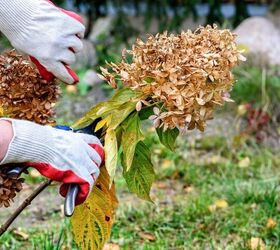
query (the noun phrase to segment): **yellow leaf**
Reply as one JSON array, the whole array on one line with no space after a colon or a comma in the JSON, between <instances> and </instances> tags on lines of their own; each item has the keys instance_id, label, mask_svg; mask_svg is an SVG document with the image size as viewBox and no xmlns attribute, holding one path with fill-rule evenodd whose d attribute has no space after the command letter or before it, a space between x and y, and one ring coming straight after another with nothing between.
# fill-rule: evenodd
<instances>
[{"instance_id":1,"label":"yellow leaf","mask_svg":"<svg viewBox=\"0 0 280 250\"><path fill-rule=\"evenodd\" d=\"M239 105L237 109L237 113L239 116L243 116L245 113L246 115L246 113L248 110L245 104L240 104L242 105Z\"/></svg>"},{"instance_id":2,"label":"yellow leaf","mask_svg":"<svg viewBox=\"0 0 280 250\"><path fill-rule=\"evenodd\" d=\"M240 53L246 53L246 54L250 52L250 48L245 44L238 44L237 47L238 50L242 52Z\"/></svg>"},{"instance_id":3,"label":"yellow leaf","mask_svg":"<svg viewBox=\"0 0 280 250\"><path fill-rule=\"evenodd\" d=\"M78 120L72 127L75 128L80 128L85 127L92 123L96 119L100 117L104 118L104 117L112 113L112 123L111 121L112 126L111 128L115 129L135 108L136 103L143 98L143 93L129 89L130 88L123 88L125 89L118 90L109 101L102 102L98 104L85 114L85 116Z\"/></svg>"},{"instance_id":4,"label":"yellow leaf","mask_svg":"<svg viewBox=\"0 0 280 250\"><path fill-rule=\"evenodd\" d=\"M67 85L66 90L67 93L72 94L76 94L78 91L77 86L73 85Z\"/></svg>"},{"instance_id":5,"label":"yellow leaf","mask_svg":"<svg viewBox=\"0 0 280 250\"><path fill-rule=\"evenodd\" d=\"M23 240L28 240L29 238L29 234L28 234L24 232L19 228L20 229L16 229L12 231L12 233L14 236Z\"/></svg>"},{"instance_id":6,"label":"yellow leaf","mask_svg":"<svg viewBox=\"0 0 280 250\"><path fill-rule=\"evenodd\" d=\"M99 130L105 126L106 124L110 123L110 121L112 117L110 114L109 116L108 116L97 123L97 124L95 128L95 132Z\"/></svg>"},{"instance_id":7,"label":"yellow leaf","mask_svg":"<svg viewBox=\"0 0 280 250\"><path fill-rule=\"evenodd\" d=\"M40 172L34 168L32 168L32 169L28 171L30 176L34 178L39 177L41 176Z\"/></svg>"},{"instance_id":8,"label":"yellow leaf","mask_svg":"<svg viewBox=\"0 0 280 250\"><path fill-rule=\"evenodd\" d=\"M115 173L117 165L118 155L118 146L116 133L114 130L110 129L109 128L106 132L105 139L104 152L105 150L105 162L106 168L108 172L111 179L112 180L113 180Z\"/></svg>"},{"instance_id":9,"label":"yellow leaf","mask_svg":"<svg viewBox=\"0 0 280 250\"><path fill-rule=\"evenodd\" d=\"M215 212L216 210L217 209L215 204L211 204L213 205L209 205L208 208L210 212Z\"/></svg>"},{"instance_id":10,"label":"yellow leaf","mask_svg":"<svg viewBox=\"0 0 280 250\"><path fill-rule=\"evenodd\" d=\"M189 186L183 189L188 193L190 193L194 192L194 187L190 186Z\"/></svg>"},{"instance_id":11,"label":"yellow leaf","mask_svg":"<svg viewBox=\"0 0 280 250\"><path fill-rule=\"evenodd\" d=\"M249 244L249 248L252 250L265 250L265 245L262 239L260 238L254 237L250 239Z\"/></svg>"},{"instance_id":12,"label":"yellow leaf","mask_svg":"<svg viewBox=\"0 0 280 250\"><path fill-rule=\"evenodd\" d=\"M105 167L102 167L101 170L100 175L94 187L92 192L87 200L82 204L76 207L74 214L71 219L74 236L75 241L81 250L98 250L102 249L106 242L109 238L114 220L115 212L118 202L116 197L114 185L110 188L110 178L107 171Z\"/></svg>"},{"instance_id":13,"label":"yellow leaf","mask_svg":"<svg viewBox=\"0 0 280 250\"><path fill-rule=\"evenodd\" d=\"M109 101L105 102L102 102L93 107L90 111L88 111L85 115L72 125L73 128L80 128L88 126L90 124L96 119L100 117L103 117L107 115L115 109L119 107L120 104Z\"/></svg>"},{"instance_id":14,"label":"yellow leaf","mask_svg":"<svg viewBox=\"0 0 280 250\"><path fill-rule=\"evenodd\" d=\"M245 158L239 161L238 166L241 168L246 168L250 166L250 158L249 157L245 157Z\"/></svg>"},{"instance_id":15,"label":"yellow leaf","mask_svg":"<svg viewBox=\"0 0 280 250\"><path fill-rule=\"evenodd\" d=\"M217 200L215 203L216 207L220 209L223 209L228 207L228 204L226 200L220 199L221 200Z\"/></svg>"},{"instance_id":16,"label":"yellow leaf","mask_svg":"<svg viewBox=\"0 0 280 250\"><path fill-rule=\"evenodd\" d=\"M146 232L140 232L138 233L141 238L145 240L154 241L156 241L156 236L154 234Z\"/></svg>"},{"instance_id":17,"label":"yellow leaf","mask_svg":"<svg viewBox=\"0 0 280 250\"><path fill-rule=\"evenodd\" d=\"M173 161L165 159L162 161L161 167L164 169L170 168L171 164L172 166Z\"/></svg>"},{"instance_id":18,"label":"yellow leaf","mask_svg":"<svg viewBox=\"0 0 280 250\"><path fill-rule=\"evenodd\" d=\"M213 212L219 209L224 209L228 207L228 204L226 200L221 199L219 200L218 200L213 204L208 207L208 209L211 211L209 212Z\"/></svg>"},{"instance_id":19,"label":"yellow leaf","mask_svg":"<svg viewBox=\"0 0 280 250\"><path fill-rule=\"evenodd\" d=\"M276 221L275 222L272 218L268 218L266 225L267 228L270 229L274 228L276 225L277 224Z\"/></svg>"},{"instance_id":20,"label":"yellow leaf","mask_svg":"<svg viewBox=\"0 0 280 250\"><path fill-rule=\"evenodd\" d=\"M0 117L4 116L4 110L1 106L0 109Z\"/></svg>"},{"instance_id":21,"label":"yellow leaf","mask_svg":"<svg viewBox=\"0 0 280 250\"><path fill-rule=\"evenodd\" d=\"M120 246L118 244L114 243L107 243L103 248L103 250L120 250Z\"/></svg>"}]
</instances>

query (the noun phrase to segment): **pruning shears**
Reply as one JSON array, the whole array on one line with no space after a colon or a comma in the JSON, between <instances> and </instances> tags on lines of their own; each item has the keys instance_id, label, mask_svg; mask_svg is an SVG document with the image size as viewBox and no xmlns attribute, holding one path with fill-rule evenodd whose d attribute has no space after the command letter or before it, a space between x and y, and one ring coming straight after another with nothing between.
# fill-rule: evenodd
<instances>
[{"instance_id":1,"label":"pruning shears","mask_svg":"<svg viewBox=\"0 0 280 250\"><path fill-rule=\"evenodd\" d=\"M75 204L77 196L79 192L79 186L76 184L70 184L68 190L67 194L65 198L64 207L64 212L65 216L70 217L73 215L75 208ZM102 134L102 130L95 132L95 128L99 120L96 120L89 125L83 128L79 129L74 129L68 126L60 126L62 125L55 126L55 128L67 131L71 131L75 133L81 133L93 135L99 138L101 138ZM23 164L8 164L6 173L8 177L15 178L19 178L22 173L26 173L27 171L28 166L27 166Z\"/></svg>"}]
</instances>

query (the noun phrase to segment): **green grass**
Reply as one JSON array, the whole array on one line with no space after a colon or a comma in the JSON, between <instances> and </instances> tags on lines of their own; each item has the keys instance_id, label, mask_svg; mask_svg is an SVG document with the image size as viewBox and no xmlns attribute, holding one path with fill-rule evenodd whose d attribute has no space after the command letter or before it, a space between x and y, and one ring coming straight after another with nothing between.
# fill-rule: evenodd
<instances>
[{"instance_id":1,"label":"green grass","mask_svg":"<svg viewBox=\"0 0 280 250\"><path fill-rule=\"evenodd\" d=\"M272 68L263 68L247 64L236 68L234 71L235 78L237 79L237 83L235 84L232 92L231 93L232 98L238 103L250 103L254 104L258 107L262 107L268 104L271 111L279 107L280 89L280 81L279 74L276 69Z\"/></svg>"},{"instance_id":2,"label":"green grass","mask_svg":"<svg viewBox=\"0 0 280 250\"><path fill-rule=\"evenodd\" d=\"M279 177L278 170L279 156L272 155L267 149L258 148L247 152L248 148L242 150L242 155L251 157L251 164L246 168L240 168L235 160L230 159L222 164L203 165L185 164L179 166L180 178L173 181L179 185L192 187L194 191L190 193L174 188L175 194L167 189L158 191L158 197L154 205L145 203L135 206L122 206L118 219L113 231L112 240L122 245L122 249L248 249L248 241L253 237L261 237L269 249L280 249L279 237L280 233L280 226ZM211 212L208 207L221 199L227 201L229 207L222 209L218 209ZM156 242L143 241L139 235L140 231L153 233L157 238ZM272 229L266 228L267 218L273 218L277 223L276 227ZM173 201L165 205L160 203L169 199Z\"/></svg>"},{"instance_id":3,"label":"green grass","mask_svg":"<svg viewBox=\"0 0 280 250\"><path fill-rule=\"evenodd\" d=\"M45 229L39 229L41 230L25 227L27 228L18 228L17 230L24 233L28 235L28 239L24 239L17 233L12 230L4 234L0 239L0 249L3 250L9 249L10 250L26 249L43 250L51 250L68 249L74 249L72 250L78 249L72 239L71 226L68 220L61 219L61 226L51 226Z\"/></svg>"},{"instance_id":4,"label":"green grass","mask_svg":"<svg viewBox=\"0 0 280 250\"><path fill-rule=\"evenodd\" d=\"M117 183L120 200L120 206L117 213L117 219L113 229L111 241L119 245L123 249L145 249L149 250L166 249L248 249L248 241L253 237L261 238L265 243L268 249L280 249L279 237L280 233L280 194L279 185L280 175L279 171L280 155L273 153L269 150L258 146L250 146L244 145L237 148L232 148L231 153L225 145L221 145L220 140L214 141L212 145L201 140L195 152L199 155L207 154L212 147L210 158L219 153L226 160L214 163L206 158L204 163L195 163L195 157L186 161L183 154L172 154L159 146L155 147L154 159L157 163L156 168L159 179L152 192L155 204L140 201L128 192L121 178ZM0 249L40 249L44 250L63 249L67 246L70 249L75 249L71 236L69 221L65 220L63 225L43 229L22 228L21 230L29 234L28 240L20 240L11 232L4 235L0 240ZM208 208L221 198L228 203L228 207L212 211ZM242 168L238 166L238 162L245 157L250 157L250 163L248 167ZM164 155L168 160L175 160L177 167L171 162L169 167L163 166L164 161L156 161ZM265 226L269 217L278 223L271 230ZM142 236L143 233L150 233L155 236L155 240L151 241ZM184 152L181 147L179 152Z\"/></svg>"}]
</instances>

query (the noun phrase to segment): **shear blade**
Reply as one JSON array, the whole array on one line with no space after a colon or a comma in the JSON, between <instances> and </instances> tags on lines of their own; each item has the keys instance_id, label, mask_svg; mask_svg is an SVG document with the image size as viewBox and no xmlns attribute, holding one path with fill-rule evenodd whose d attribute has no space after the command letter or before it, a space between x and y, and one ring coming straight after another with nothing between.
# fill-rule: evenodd
<instances>
[{"instance_id":1,"label":"shear blade","mask_svg":"<svg viewBox=\"0 0 280 250\"><path fill-rule=\"evenodd\" d=\"M79 190L79 186L75 184L71 184L69 187L65 200L64 208L64 212L65 216L70 217L73 215L75 208L75 204L76 200Z\"/></svg>"}]
</instances>

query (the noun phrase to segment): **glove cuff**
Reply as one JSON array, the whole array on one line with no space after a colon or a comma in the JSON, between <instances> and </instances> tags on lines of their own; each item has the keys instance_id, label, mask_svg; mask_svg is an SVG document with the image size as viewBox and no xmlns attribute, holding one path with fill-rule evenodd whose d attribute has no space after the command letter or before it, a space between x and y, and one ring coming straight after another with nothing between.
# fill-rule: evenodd
<instances>
[{"instance_id":1,"label":"glove cuff","mask_svg":"<svg viewBox=\"0 0 280 250\"><path fill-rule=\"evenodd\" d=\"M10 121L12 124L14 136L8 148L8 150L4 158L0 163L2 165L11 163L34 162L50 162L53 157L55 157L54 151L51 148L52 143L51 138L51 127L45 126L42 132L42 126L32 123L33 122L11 119L4 118L0 120Z\"/></svg>"}]
</instances>

